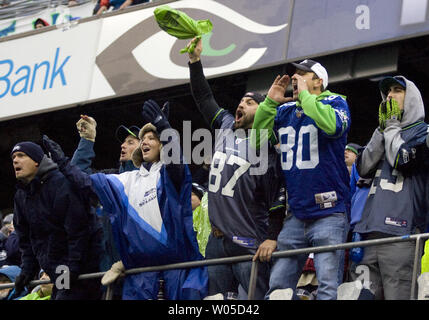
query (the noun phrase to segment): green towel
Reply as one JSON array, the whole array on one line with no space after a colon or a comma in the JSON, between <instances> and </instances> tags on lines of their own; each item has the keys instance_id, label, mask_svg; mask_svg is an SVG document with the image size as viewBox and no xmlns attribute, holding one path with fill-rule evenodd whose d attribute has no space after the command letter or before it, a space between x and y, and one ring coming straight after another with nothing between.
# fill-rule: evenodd
<instances>
[{"instance_id":1,"label":"green towel","mask_svg":"<svg viewBox=\"0 0 429 320\"><path fill-rule=\"evenodd\" d=\"M43 297L40 297L39 293L37 292L33 292L35 293L31 293L19 299L20 300L50 300L51 296L51 295Z\"/></svg>"},{"instance_id":2,"label":"green towel","mask_svg":"<svg viewBox=\"0 0 429 320\"><path fill-rule=\"evenodd\" d=\"M180 39L191 39L195 37L201 38L202 35L211 32L213 26L210 20L194 20L184 13L180 11L173 9L167 5L163 5L155 9L154 12L155 18L157 22L161 29L165 31L169 34ZM192 43L191 46L181 49L180 53L188 52L192 53L195 47L196 43Z\"/></svg>"},{"instance_id":3,"label":"green towel","mask_svg":"<svg viewBox=\"0 0 429 320\"><path fill-rule=\"evenodd\" d=\"M421 259L421 273L429 272L429 240L425 241L424 254Z\"/></svg>"},{"instance_id":4,"label":"green towel","mask_svg":"<svg viewBox=\"0 0 429 320\"><path fill-rule=\"evenodd\" d=\"M194 209L193 214L193 225L196 232L196 236L200 252L204 257L209 235L211 232L211 225L209 220L208 211L208 194L209 193L205 192L201 200L200 206Z\"/></svg>"}]
</instances>

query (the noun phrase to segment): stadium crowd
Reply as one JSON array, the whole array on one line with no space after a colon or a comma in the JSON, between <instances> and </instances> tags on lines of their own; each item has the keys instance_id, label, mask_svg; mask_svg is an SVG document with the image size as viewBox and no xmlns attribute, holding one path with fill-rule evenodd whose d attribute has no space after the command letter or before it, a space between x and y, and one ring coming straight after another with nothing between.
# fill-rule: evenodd
<instances>
[{"instance_id":1,"label":"stadium crowd","mask_svg":"<svg viewBox=\"0 0 429 320\"><path fill-rule=\"evenodd\" d=\"M272 258L272 252L423 233L427 231L428 150L427 125L424 121L424 106L419 90L412 81L402 76L385 77L379 83L382 100L378 108L379 124L365 147L346 140L352 120L346 97L328 90L329 78L327 70L319 63L309 59L293 64L294 74L277 76L266 95L256 92L245 92L234 115L219 106L205 77L201 56L203 49L201 39L195 38L187 45L196 47L188 53L191 91L195 104L190 110L200 112L216 137L210 162L192 176L185 160L179 138L169 123L169 102L160 105L152 99L144 102L140 119L128 126L121 125L113 135L121 144L118 168L96 170L92 168L97 130L96 119L83 114L76 124L80 140L72 157L67 157L53 137L44 136L40 141L17 141L10 154L17 182L14 211L3 218L0 236L0 284L15 282L14 288L0 290L0 299L52 300L101 299L106 296L106 285L112 285L114 298L128 300L157 299L160 290L166 299L247 299L252 261L125 275L127 269L252 254L259 263L256 287L253 299L309 299L332 300L343 298L404 300L410 297L414 256L414 242L402 242L345 250ZM118 9L137 1L100 1L97 13L102 13L110 5ZM79 274L105 271L103 279L79 280ZM52 283L30 288L30 282L38 278ZM359 286L362 270L367 270L370 282ZM288 86L292 86L292 97L285 97Z\"/></svg>"}]
</instances>

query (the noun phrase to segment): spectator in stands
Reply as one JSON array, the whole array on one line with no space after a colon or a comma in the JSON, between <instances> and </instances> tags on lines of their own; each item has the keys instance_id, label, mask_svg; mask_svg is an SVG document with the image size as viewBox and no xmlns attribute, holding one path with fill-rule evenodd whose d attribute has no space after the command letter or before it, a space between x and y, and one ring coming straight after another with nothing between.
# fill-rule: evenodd
<instances>
[{"instance_id":1,"label":"spectator in stands","mask_svg":"<svg viewBox=\"0 0 429 320\"><path fill-rule=\"evenodd\" d=\"M46 20L45 20L41 18L36 19L33 23L33 25L34 29L38 29L43 28L50 25L49 24Z\"/></svg>"},{"instance_id":2,"label":"spectator in stands","mask_svg":"<svg viewBox=\"0 0 429 320\"><path fill-rule=\"evenodd\" d=\"M350 228L347 237L347 242L354 241L352 242L361 241L360 237L353 236L354 225L360 220L372 180L360 178L356 168L356 163L357 156L362 148L360 145L353 143L348 143L344 153L346 164L350 174L350 196L351 200L350 221ZM349 271L352 264L357 260L359 255L357 254L356 249L347 249L345 252L345 269L344 280L346 281L350 280L350 275Z\"/></svg>"},{"instance_id":3,"label":"spectator in stands","mask_svg":"<svg viewBox=\"0 0 429 320\"><path fill-rule=\"evenodd\" d=\"M91 168L92 161L95 157L94 146L95 145L96 131L97 124L94 118L86 115L81 115L81 119L76 124L78 132L81 138L79 144L72 157L71 163L87 173L92 173L98 171ZM122 125L120 125L116 130L115 135L116 139L121 143L121 149L119 159L119 168L107 169L100 170L104 173L120 173L133 170L139 170L133 164L131 157L132 153L138 146L139 142L138 135L140 128L133 125L128 128Z\"/></svg>"},{"instance_id":4,"label":"spectator in stands","mask_svg":"<svg viewBox=\"0 0 429 320\"><path fill-rule=\"evenodd\" d=\"M350 122L350 112L345 98L326 89L328 85L328 75L326 69L318 62L308 59L294 65L296 70L292 78L293 98L283 97L291 79L286 75L277 77L273 83L264 102L260 104L255 115L254 129L268 129L270 139L275 143L280 142L282 166L288 193L291 214L287 216L277 241L278 250L289 250L315 246L339 244L345 242L348 230L347 216L350 208L350 192L349 177L344 158L344 153ZM337 299L337 288L343 279L344 251L338 250L331 252L314 253L314 262L318 283L317 300ZM276 259L270 277L270 287L267 297L276 289L295 289L302 270L307 258L307 254Z\"/></svg>"},{"instance_id":5,"label":"spectator in stands","mask_svg":"<svg viewBox=\"0 0 429 320\"><path fill-rule=\"evenodd\" d=\"M21 265L21 254L19 248L19 239L17 234L15 230L13 229L9 236L5 241L4 244L4 248L6 252L7 257L6 258L6 263L4 264L11 265Z\"/></svg>"},{"instance_id":6,"label":"spectator in stands","mask_svg":"<svg viewBox=\"0 0 429 320\"><path fill-rule=\"evenodd\" d=\"M358 173L356 166L356 162L357 156L362 149L363 149L359 144L349 143L346 147L345 155L345 159L348 169L350 166L350 184L351 204L350 225L349 240L351 240L351 233L353 230L356 223L361 219L362 213L368 194L372 179L361 178Z\"/></svg>"},{"instance_id":7,"label":"spectator in stands","mask_svg":"<svg viewBox=\"0 0 429 320\"><path fill-rule=\"evenodd\" d=\"M10 213L8 214L4 217L2 221L2 225L3 227L7 225L12 225L13 227L13 213Z\"/></svg>"},{"instance_id":8,"label":"spectator in stands","mask_svg":"<svg viewBox=\"0 0 429 320\"><path fill-rule=\"evenodd\" d=\"M121 124L116 130L115 135L116 139L121 143L121 148L119 158L119 168L96 170L92 168L92 162L95 157L94 147L96 138L96 131L97 123L95 119L87 115L82 115L76 125L80 138L79 144L73 155L71 163L75 165L88 174L98 172L114 174L122 173L128 171L139 170L133 164L131 157L133 152L139 145L138 135L141 128L133 125L128 128ZM96 210L103 227L103 241L104 253L102 258L100 267L101 271L108 271L114 264L120 260L120 256L115 245L113 238L110 220L107 214L104 214L102 206L98 206ZM112 298L116 299L122 297L122 283L116 282L113 290L114 294Z\"/></svg>"},{"instance_id":9,"label":"spectator in stands","mask_svg":"<svg viewBox=\"0 0 429 320\"><path fill-rule=\"evenodd\" d=\"M8 250L6 249L6 245L7 241L11 234L14 230L13 225L13 214L8 214L2 221L2 223L0 231L0 267L4 265L8 265L11 264L8 260Z\"/></svg>"},{"instance_id":10,"label":"spectator in stands","mask_svg":"<svg viewBox=\"0 0 429 320\"><path fill-rule=\"evenodd\" d=\"M193 214L193 224L200 252L204 257L207 244L208 238L211 232L211 227L209 219L208 212L207 193L205 189L200 185L194 182L192 185L191 202Z\"/></svg>"},{"instance_id":11,"label":"spectator in stands","mask_svg":"<svg viewBox=\"0 0 429 320\"><path fill-rule=\"evenodd\" d=\"M46 284L42 284L37 286L27 295L26 295L19 299L20 300L50 300L54 284L53 283L50 283ZM49 275L47 273L42 270L40 270L39 275L39 280L46 280L50 281Z\"/></svg>"},{"instance_id":12,"label":"spectator in stands","mask_svg":"<svg viewBox=\"0 0 429 320\"><path fill-rule=\"evenodd\" d=\"M350 175L351 173L352 167L356 160L358 154L358 150L362 147L357 144L353 143L348 143L346 146L344 153L345 161Z\"/></svg>"},{"instance_id":13,"label":"spectator in stands","mask_svg":"<svg viewBox=\"0 0 429 320\"><path fill-rule=\"evenodd\" d=\"M0 270L0 284L8 284L16 282L16 278L17 278L21 271L21 268L17 266L13 265L9 265L7 266L3 266ZM4 289L0 289L0 300L11 300L18 299L27 294L27 290L25 289L23 290L19 293L16 292L16 287L14 288Z\"/></svg>"},{"instance_id":14,"label":"spectator in stands","mask_svg":"<svg viewBox=\"0 0 429 320\"><path fill-rule=\"evenodd\" d=\"M370 140L357 159L357 169L361 177L373 179L361 220L356 224L354 231L361 234L363 240L377 239L394 236L401 236L425 232L428 219L428 201L427 187L428 175L427 164L428 154L424 147L424 142L427 135L427 124L423 122L425 115L425 110L422 98L419 90L413 82L401 76L383 78L379 83L382 100L379 107L379 125L375 130ZM357 271L358 266L368 266L370 285L369 289L374 294L376 299L398 300L409 299L411 290L414 253L414 242L400 242L378 246L365 247L363 251L363 258L352 271L356 280L360 275Z\"/></svg>"},{"instance_id":15,"label":"spectator in stands","mask_svg":"<svg viewBox=\"0 0 429 320\"><path fill-rule=\"evenodd\" d=\"M198 111L200 111L216 136L213 158L209 175L208 200L208 209L212 230L206 249L206 259L222 258L240 255L255 254L255 258L264 262L259 264L256 288L254 299L263 299L268 287L271 254L276 248L276 241L285 213L285 189L283 189L279 157L273 146L267 146L263 159L258 162L250 151L250 147L247 129L251 129L258 104L264 99L261 94L253 92L246 93L241 100L234 116L219 106L204 75L201 59L202 49L202 41L194 38L188 45L196 42L194 51L189 54L189 68L192 94ZM209 266L209 294L237 295L240 284L247 293L248 289L252 262L240 262L242 263ZM265 172L252 172L259 165L265 166ZM231 188L230 180L234 182L234 188Z\"/></svg>"},{"instance_id":16,"label":"spectator in stands","mask_svg":"<svg viewBox=\"0 0 429 320\"><path fill-rule=\"evenodd\" d=\"M6 215L4 219L2 221L2 226L0 230L0 241L6 240L7 237L12 233L14 229L13 224L13 213Z\"/></svg>"},{"instance_id":17,"label":"spectator in stands","mask_svg":"<svg viewBox=\"0 0 429 320\"><path fill-rule=\"evenodd\" d=\"M154 100L144 102L142 115L147 124L139 131L140 145L133 153L133 161L139 171L130 171L117 175L96 174L89 176L85 174L75 166L68 164L59 146L45 137L45 144L64 172L84 194L91 195L93 189L110 218L115 242L121 257L122 265L105 274L113 279L125 269L203 259L199 252L192 222L191 197L191 177L187 165L183 163L177 131L171 129L167 117ZM159 285L158 279L163 276L167 299L202 299L206 294L207 281L206 268L194 268L189 270L175 270L127 275L124 280L123 299L156 299ZM165 145L161 144L160 136L165 131L169 137ZM169 150L173 150L173 162L165 163ZM111 282L106 278L106 283Z\"/></svg>"},{"instance_id":18,"label":"spectator in stands","mask_svg":"<svg viewBox=\"0 0 429 320\"><path fill-rule=\"evenodd\" d=\"M16 294L20 293L35 276L41 267L47 272L51 279L55 282L58 276L56 268L61 265L67 266L69 271L70 289L60 289L54 288L52 296L54 300L71 299L98 299L100 292L99 282L95 280L77 281L78 275L82 273L98 272L99 268L99 263L101 236L101 228L96 224L95 215L91 214L89 202L84 200L76 191L71 184L58 169L57 165L45 155L42 149L38 144L26 141L18 143L12 148L11 155L17 183L17 190L14 201L14 226L19 238L19 244L22 255L22 271L17 277L15 283Z\"/></svg>"},{"instance_id":19,"label":"spectator in stands","mask_svg":"<svg viewBox=\"0 0 429 320\"><path fill-rule=\"evenodd\" d=\"M73 0L69 0L68 3L68 5L69 7L78 5L80 3L77 1Z\"/></svg>"},{"instance_id":20,"label":"spectator in stands","mask_svg":"<svg viewBox=\"0 0 429 320\"><path fill-rule=\"evenodd\" d=\"M139 4L147 2L149 2L149 0L100 0L99 4L99 8L97 12L97 16L103 13L109 9L111 7L113 7L113 10L119 10L124 9L130 6Z\"/></svg>"}]
</instances>

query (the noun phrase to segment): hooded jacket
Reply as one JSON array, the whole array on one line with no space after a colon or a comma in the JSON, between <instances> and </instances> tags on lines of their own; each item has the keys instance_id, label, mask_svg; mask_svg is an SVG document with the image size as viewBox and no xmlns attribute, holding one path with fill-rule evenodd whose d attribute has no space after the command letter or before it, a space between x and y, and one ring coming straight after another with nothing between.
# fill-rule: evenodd
<instances>
[{"instance_id":1,"label":"hooded jacket","mask_svg":"<svg viewBox=\"0 0 429 320\"><path fill-rule=\"evenodd\" d=\"M69 162L62 166L61 170L67 178L88 198L95 196L103 204L103 212L108 215L112 226L112 233L122 261L126 269L138 267L159 265L204 259L199 252L198 245L193 228L191 202L191 174L186 164L163 164L163 153L168 153L169 147L164 147L161 156L161 161L148 166L141 164L140 169L119 174L94 174L90 176ZM208 276L206 267L181 270L171 270L163 271L167 298L177 300L200 299L206 296ZM158 291L158 281L159 273L151 272L129 275L125 278L122 298L126 300L131 299L156 299ZM178 136L171 142L179 148ZM180 177L180 185L176 185L173 177Z\"/></svg>"},{"instance_id":2,"label":"hooded jacket","mask_svg":"<svg viewBox=\"0 0 429 320\"><path fill-rule=\"evenodd\" d=\"M393 119L386 121L386 129L382 132L377 128L374 132L370 141L358 157L357 162L357 168L360 176L366 178L374 177L363 213L361 221L355 226L355 231L360 233L377 232L399 236L424 230L427 220L426 213L429 206L427 202L427 170L421 170L421 165L413 161L417 149L424 145L427 133L427 124L423 122L425 114L423 102L420 92L413 82L401 76L406 85L403 115L401 121ZM410 164L413 164L413 169L409 170ZM383 100L387 97L381 93Z\"/></svg>"},{"instance_id":3,"label":"hooded jacket","mask_svg":"<svg viewBox=\"0 0 429 320\"><path fill-rule=\"evenodd\" d=\"M77 274L98 271L98 266L100 251L99 242L101 235L101 229L96 222L95 215L91 214L89 204L76 191L60 171L55 163L45 155L40 164L35 178L28 184L18 182L15 196L14 221L15 228L19 237L20 249L22 253L22 265L23 273L34 275L42 268L46 271L51 279L56 279L55 269L59 265L67 265L72 273Z\"/></svg>"}]
</instances>

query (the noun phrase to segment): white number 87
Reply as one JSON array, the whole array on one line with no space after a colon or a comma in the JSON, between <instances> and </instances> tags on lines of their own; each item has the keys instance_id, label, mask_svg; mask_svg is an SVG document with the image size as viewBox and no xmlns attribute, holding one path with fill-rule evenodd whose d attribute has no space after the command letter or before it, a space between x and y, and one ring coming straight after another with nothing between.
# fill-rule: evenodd
<instances>
[{"instance_id":1,"label":"white number 87","mask_svg":"<svg viewBox=\"0 0 429 320\"><path fill-rule=\"evenodd\" d=\"M232 165L236 164L239 166L234 172L232 176L221 190L221 194L226 196L233 197L234 195L234 188L236 184L238 179L249 169L250 163L243 159L235 155L231 154L227 160L227 156L224 152L217 151L214 155L210 170L209 185L209 191L215 193L219 190L222 176L222 172L224 168L225 164ZM215 163L218 163L216 168Z\"/></svg>"}]
</instances>

